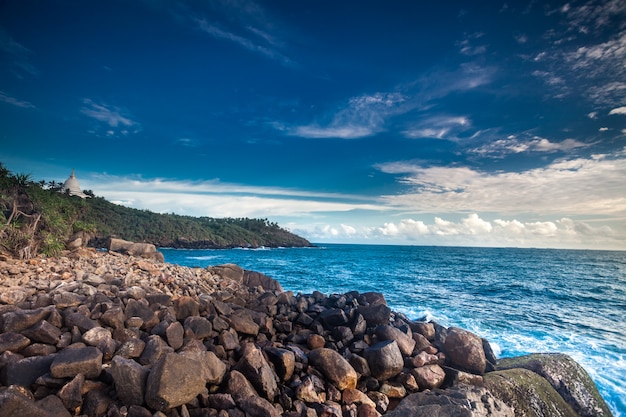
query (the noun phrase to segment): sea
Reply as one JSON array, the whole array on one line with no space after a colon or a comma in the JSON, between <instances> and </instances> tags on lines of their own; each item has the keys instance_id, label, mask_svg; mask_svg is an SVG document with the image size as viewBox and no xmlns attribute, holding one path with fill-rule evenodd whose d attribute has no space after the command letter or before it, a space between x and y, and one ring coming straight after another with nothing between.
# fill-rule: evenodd
<instances>
[{"instance_id":1,"label":"sea","mask_svg":"<svg viewBox=\"0 0 626 417\"><path fill-rule=\"evenodd\" d=\"M596 384L615 417L626 417L626 251L564 250L541 249L320 244L311 248L300 248L205 250L162 249L166 262L182 265L202 267L234 263L245 269L261 272L279 281L284 289L298 293L309 294L316 290L326 294L375 291L383 293L390 308L411 318L432 320L447 327L454 326L469 330L488 340L497 356L503 358L538 352L558 352L568 354L584 367Z\"/></svg>"}]
</instances>

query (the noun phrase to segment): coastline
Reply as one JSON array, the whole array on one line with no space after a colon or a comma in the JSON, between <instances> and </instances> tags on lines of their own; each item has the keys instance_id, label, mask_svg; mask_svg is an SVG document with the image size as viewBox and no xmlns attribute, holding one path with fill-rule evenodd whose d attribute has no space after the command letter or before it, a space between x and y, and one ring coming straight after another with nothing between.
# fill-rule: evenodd
<instances>
[{"instance_id":1,"label":"coastline","mask_svg":"<svg viewBox=\"0 0 626 417\"><path fill-rule=\"evenodd\" d=\"M221 410L263 410L270 415L303 415L311 410L319 415L324 412L355 413L378 413L388 411L406 397L437 391L440 386L455 392L462 386L468 396L486 387L496 361L487 342L464 330L447 329L432 323L414 322L388 308L382 294L295 294L282 291L280 284L262 274L231 266L224 268L189 268L116 254L81 249L58 259L37 258L27 262L4 260L0 267L5 276L1 310L5 334L30 334L37 343L22 339L17 348L4 350L4 374L9 384L18 364L33 371L32 358L56 356L53 362L70 346L82 350L93 348L101 353L100 372L82 382L113 379L108 388L94 388L81 398L80 408L92 403L86 397L108 398L106 407L128 407L120 398L121 377L115 380L113 368L145 375L145 393L135 396L133 406L162 411L174 408L200 414L202 409L217 410L215 401L224 400ZM165 370L182 366L195 377L195 393L161 392ZM63 380L62 388L40 378L25 381L50 395L35 400L58 396L68 384L79 384L78 377L60 376ZM225 372L210 377L184 367L189 356L203 358ZM45 321L58 329L56 343L44 343L29 330ZM145 344L139 353L120 355L121 346L137 345ZM92 328L81 328L74 320L85 320L75 314L89 318ZM236 391L243 388L254 401L237 398ZM7 317L9 324L27 320L28 327L10 325L7 332ZM156 352L151 358L144 356L146 349ZM465 357L475 357L474 363L463 363ZM11 392L11 401L24 401ZM380 364L376 358L389 359L389 363ZM501 400L491 395L489 400L494 404ZM458 348L466 353L456 356ZM94 367L88 360L85 366Z\"/></svg>"}]
</instances>

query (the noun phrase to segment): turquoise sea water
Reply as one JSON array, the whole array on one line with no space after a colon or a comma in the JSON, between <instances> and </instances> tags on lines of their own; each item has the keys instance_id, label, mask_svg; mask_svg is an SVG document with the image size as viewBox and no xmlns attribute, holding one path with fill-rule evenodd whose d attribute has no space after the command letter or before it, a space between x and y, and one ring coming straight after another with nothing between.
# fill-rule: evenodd
<instances>
[{"instance_id":1,"label":"turquoise sea water","mask_svg":"<svg viewBox=\"0 0 626 417\"><path fill-rule=\"evenodd\" d=\"M162 249L166 262L189 266L205 266L235 263L246 269L258 271L277 279L285 290L306 293L316 290L326 293L344 293L352 290L383 292L391 308L415 319L426 317L446 326L462 327L488 339L499 357L509 357L535 352L562 352L570 355L590 373L616 417L626 417L626 252L534 249L342 245L325 244L317 248L278 249L186 250Z\"/></svg>"}]
</instances>

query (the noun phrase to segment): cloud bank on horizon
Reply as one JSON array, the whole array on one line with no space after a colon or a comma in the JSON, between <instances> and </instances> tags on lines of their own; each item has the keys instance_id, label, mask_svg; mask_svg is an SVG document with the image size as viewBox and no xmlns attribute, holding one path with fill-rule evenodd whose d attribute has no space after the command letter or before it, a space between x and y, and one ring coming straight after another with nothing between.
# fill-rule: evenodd
<instances>
[{"instance_id":1,"label":"cloud bank on horizon","mask_svg":"<svg viewBox=\"0 0 626 417\"><path fill-rule=\"evenodd\" d=\"M63 180L74 167L84 189L131 207L196 216L269 218L315 242L626 249L626 3L616 0L587 0L541 4L521 1L474 5L452 0L439 4L360 2L304 2L280 4L254 0L202 2L189 1L88 3L9 1L0 5L0 159L11 171L29 172L39 179Z\"/></svg>"}]
</instances>

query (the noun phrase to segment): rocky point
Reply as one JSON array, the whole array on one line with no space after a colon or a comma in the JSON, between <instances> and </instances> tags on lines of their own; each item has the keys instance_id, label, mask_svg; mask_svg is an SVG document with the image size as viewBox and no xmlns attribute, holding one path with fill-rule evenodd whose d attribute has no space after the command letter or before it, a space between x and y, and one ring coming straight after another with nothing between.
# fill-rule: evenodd
<instances>
[{"instance_id":1,"label":"rocky point","mask_svg":"<svg viewBox=\"0 0 626 417\"><path fill-rule=\"evenodd\" d=\"M131 255L146 249L119 245L127 254L79 248L56 259L36 258L26 261L2 258L0 268L0 417L32 416L225 417L282 416L286 417L437 416L608 416L612 415L585 371L565 355L540 355L497 361L487 341L463 329L447 328L431 322L414 321L388 308L383 294L350 292L345 294L294 294L269 277L232 265L204 268L189 268L163 263L152 251L149 259Z\"/></svg>"}]
</instances>

